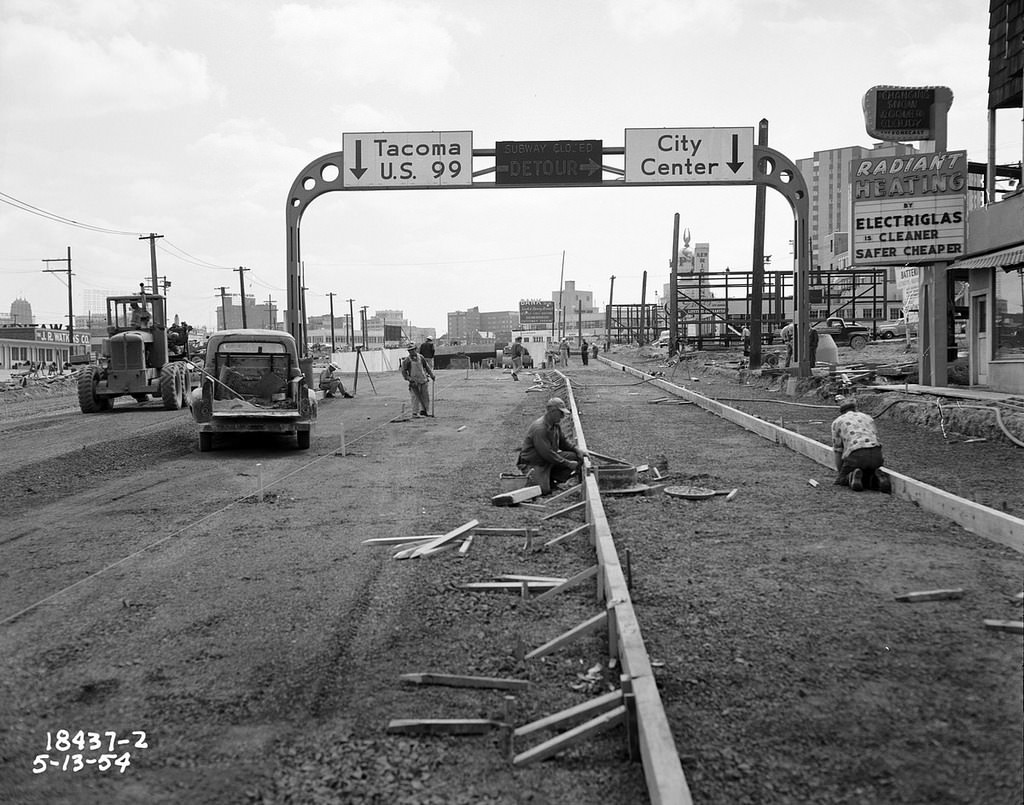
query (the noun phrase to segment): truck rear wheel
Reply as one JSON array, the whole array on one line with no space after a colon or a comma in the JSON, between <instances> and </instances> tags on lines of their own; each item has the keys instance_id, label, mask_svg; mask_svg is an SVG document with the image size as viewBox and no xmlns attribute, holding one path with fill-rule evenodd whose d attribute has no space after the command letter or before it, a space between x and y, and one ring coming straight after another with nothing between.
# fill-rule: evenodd
<instances>
[{"instance_id":1,"label":"truck rear wheel","mask_svg":"<svg viewBox=\"0 0 1024 805\"><path fill-rule=\"evenodd\" d=\"M112 402L109 398L97 396L97 388L100 378L100 369L95 366L86 366L79 374L77 384L77 393L80 410L84 413L92 413L110 410L112 406Z\"/></svg>"},{"instance_id":2,"label":"truck rear wheel","mask_svg":"<svg viewBox=\"0 0 1024 805\"><path fill-rule=\"evenodd\" d=\"M213 442L213 434L210 432L199 432L199 448L200 452L208 452L212 450Z\"/></svg>"},{"instance_id":3,"label":"truck rear wheel","mask_svg":"<svg viewBox=\"0 0 1024 805\"><path fill-rule=\"evenodd\" d=\"M303 450L309 449L310 445L310 430L297 431L297 445L298 449Z\"/></svg>"},{"instance_id":4,"label":"truck rear wheel","mask_svg":"<svg viewBox=\"0 0 1024 805\"><path fill-rule=\"evenodd\" d=\"M182 405L182 379L176 364L166 364L161 371L159 387L164 409L169 410L179 410Z\"/></svg>"},{"instance_id":5,"label":"truck rear wheel","mask_svg":"<svg viewBox=\"0 0 1024 805\"><path fill-rule=\"evenodd\" d=\"M858 351L864 348L867 344L867 337L863 335L854 335L850 337L849 344L852 349Z\"/></svg>"}]
</instances>

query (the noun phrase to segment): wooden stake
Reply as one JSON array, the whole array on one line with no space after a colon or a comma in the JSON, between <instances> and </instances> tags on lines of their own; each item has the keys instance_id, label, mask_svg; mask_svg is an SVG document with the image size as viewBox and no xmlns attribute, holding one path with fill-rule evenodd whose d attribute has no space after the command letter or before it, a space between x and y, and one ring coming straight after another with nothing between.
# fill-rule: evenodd
<instances>
[{"instance_id":1,"label":"wooden stake","mask_svg":"<svg viewBox=\"0 0 1024 805\"><path fill-rule=\"evenodd\" d=\"M951 589L938 589L934 590L913 592L898 595L894 596L896 601L907 602L915 602L941 600L948 600L959 599L963 597L964 592L964 588L953 588Z\"/></svg>"},{"instance_id":2,"label":"wooden stake","mask_svg":"<svg viewBox=\"0 0 1024 805\"><path fill-rule=\"evenodd\" d=\"M622 704L622 690L615 690L583 703L514 729L515 737L523 737L541 731L556 729L606 711Z\"/></svg>"},{"instance_id":3,"label":"wooden stake","mask_svg":"<svg viewBox=\"0 0 1024 805\"><path fill-rule=\"evenodd\" d=\"M496 495L491 498L492 504L496 506L511 506L540 497L542 493L541 487L537 485L533 485L514 490Z\"/></svg>"},{"instance_id":4,"label":"wooden stake","mask_svg":"<svg viewBox=\"0 0 1024 805\"><path fill-rule=\"evenodd\" d=\"M994 620L986 619L984 622L985 628L993 630L1010 632L1018 634L1024 634L1024 621Z\"/></svg>"},{"instance_id":5,"label":"wooden stake","mask_svg":"<svg viewBox=\"0 0 1024 805\"><path fill-rule=\"evenodd\" d=\"M586 621L536 649L526 654L525 659L532 659L546 655L572 642L581 637L605 627L608 619L608 614L607 610Z\"/></svg>"},{"instance_id":6,"label":"wooden stake","mask_svg":"<svg viewBox=\"0 0 1024 805\"><path fill-rule=\"evenodd\" d=\"M513 766L522 766L535 761L542 760L557 754L564 749L582 742L593 736L605 731L622 723L625 717L626 711L625 706L619 706L587 722L514 757Z\"/></svg>"},{"instance_id":7,"label":"wooden stake","mask_svg":"<svg viewBox=\"0 0 1024 805\"><path fill-rule=\"evenodd\" d=\"M386 732L390 734L443 734L468 735L485 734L495 728L503 726L503 722L487 719L392 719L388 724Z\"/></svg>"},{"instance_id":8,"label":"wooden stake","mask_svg":"<svg viewBox=\"0 0 1024 805\"><path fill-rule=\"evenodd\" d=\"M586 506L586 501L581 501L560 510L544 516L540 519L546 520L565 515L578 510Z\"/></svg>"},{"instance_id":9,"label":"wooden stake","mask_svg":"<svg viewBox=\"0 0 1024 805\"><path fill-rule=\"evenodd\" d=\"M402 681L422 685L438 685L454 687L479 688L515 690L527 690L531 683L527 680L522 680L502 678L443 674L429 673L408 673L399 675Z\"/></svg>"},{"instance_id":10,"label":"wooden stake","mask_svg":"<svg viewBox=\"0 0 1024 805\"><path fill-rule=\"evenodd\" d=\"M538 596L535 600L539 602L551 599L566 590L578 585L587 580L597 575L600 566L596 564L585 570L562 582L562 583Z\"/></svg>"}]
</instances>

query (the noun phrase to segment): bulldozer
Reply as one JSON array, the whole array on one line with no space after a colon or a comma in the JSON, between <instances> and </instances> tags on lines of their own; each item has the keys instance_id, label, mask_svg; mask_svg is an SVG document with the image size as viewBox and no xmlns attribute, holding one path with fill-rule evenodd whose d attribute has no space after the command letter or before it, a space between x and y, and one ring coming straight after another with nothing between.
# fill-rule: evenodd
<instances>
[{"instance_id":1,"label":"bulldozer","mask_svg":"<svg viewBox=\"0 0 1024 805\"><path fill-rule=\"evenodd\" d=\"M188 327L175 324L168 327L165 296L148 293L141 286L138 294L107 297L107 336L103 341L99 362L83 367L78 374L77 393L80 408L83 413L110 411L117 396L130 396L140 403L159 397L165 410L177 410L186 405L191 391L199 385L202 373L193 370L189 354Z\"/></svg>"}]
</instances>

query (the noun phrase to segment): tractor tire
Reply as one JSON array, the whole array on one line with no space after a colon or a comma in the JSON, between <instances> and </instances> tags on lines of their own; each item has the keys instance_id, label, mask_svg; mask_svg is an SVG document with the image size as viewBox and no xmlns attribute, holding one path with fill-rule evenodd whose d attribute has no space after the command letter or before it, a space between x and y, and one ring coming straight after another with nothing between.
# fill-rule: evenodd
<instances>
[{"instance_id":1,"label":"tractor tire","mask_svg":"<svg viewBox=\"0 0 1024 805\"><path fill-rule=\"evenodd\" d=\"M868 341L867 336L858 334L850 337L849 344L853 350L858 351L862 349L867 345Z\"/></svg>"},{"instance_id":2,"label":"tractor tire","mask_svg":"<svg viewBox=\"0 0 1024 805\"><path fill-rule=\"evenodd\" d=\"M199 448L200 452L211 452L213 445L213 434L210 432L199 432Z\"/></svg>"},{"instance_id":3,"label":"tractor tire","mask_svg":"<svg viewBox=\"0 0 1024 805\"><path fill-rule=\"evenodd\" d=\"M162 368L159 386L164 410L180 410L182 402L182 379L177 366L173 364L167 364Z\"/></svg>"},{"instance_id":4,"label":"tractor tire","mask_svg":"<svg viewBox=\"0 0 1024 805\"><path fill-rule=\"evenodd\" d=\"M77 394L80 410L84 413L93 413L111 410L112 402L109 398L97 396L96 389L100 376L100 369L95 366L87 366L79 373L77 384Z\"/></svg>"},{"instance_id":5,"label":"tractor tire","mask_svg":"<svg viewBox=\"0 0 1024 805\"><path fill-rule=\"evenodd\" d=\"M179 369L179 373L181 380L181 408L188 408L190 395L192 390L190 386L190 374L186 365L182 363L177 364Z\"/></svg>"},{"instance_id":6,"label":"tractor tire","mask_svg":"<svg viewBox=\"0 0 1024 805\"><path fill-rule=\"evenodd\" d=\"M296 435L297 437L297 446L299 450L307 450L310 446L310 442L311 432L307 430L303 431L298 431Z\"/></svg>"}]
</instances>

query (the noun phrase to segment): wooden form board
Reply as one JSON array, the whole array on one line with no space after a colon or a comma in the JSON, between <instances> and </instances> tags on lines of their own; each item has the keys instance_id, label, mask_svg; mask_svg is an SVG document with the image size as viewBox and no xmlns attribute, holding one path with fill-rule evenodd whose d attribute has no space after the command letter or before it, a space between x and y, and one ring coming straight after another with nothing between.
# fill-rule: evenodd
<instances>
[{"instance_id":1,"label":"wooden form board","mask_svg":"<svg viewBox=\"0 0 1024 805\"><path fill-rule=\"evenodd\" d=\"M522 680L502 678L429 673L408 673L400 675L400 679L405 682L424 685L439 685L443 686L514 690L523 691L528 689L531 683L527 680Z\"/></svg>"},{"instance_id":2,"label":"wooden form board","mask_svg":"<svg viewBox=\"0 0 1024 805\"><path fill-rule=\"evenodd\" d=\"M886 468L886 472L892 481L892 495L917 503L923 509L951 520L971 532L1024 553L1024 519L966 500L943 490ZM831 447L747 414L729 406L631 367L606 360L604 362L638 378L649 378L652 385L672 394L694 402L699 406L754 433L803 455L830 469L834 470L834 457Z\"/></svg>"}]
</instances>

